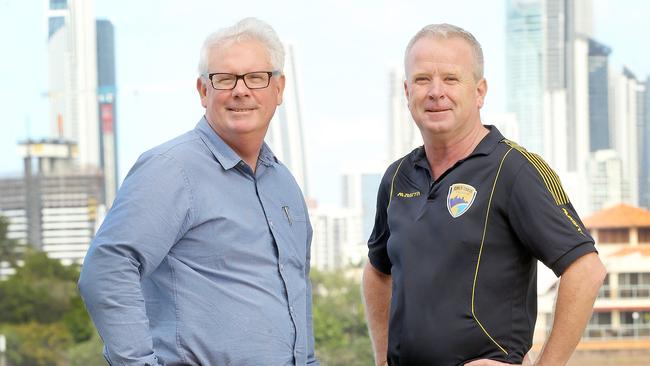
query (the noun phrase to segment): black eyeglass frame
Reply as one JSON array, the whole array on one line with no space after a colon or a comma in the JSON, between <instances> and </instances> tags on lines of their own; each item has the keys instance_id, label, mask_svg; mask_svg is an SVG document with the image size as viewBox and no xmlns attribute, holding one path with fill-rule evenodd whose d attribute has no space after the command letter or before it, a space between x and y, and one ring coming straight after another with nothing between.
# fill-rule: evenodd
<instances>
[{"instance_id":1,"label":"black eyeglass frame","mask_svg":"<svg viewBox=\"0 0 650 366\"><path fill-rule=\"evenodd\" d=\"M256 71L250 72L243 74L221 73L207 73L202 75L210 81L211 86L216 90L232 90L236 87L239 80L241 79L244 83L245 86L249 89L254 90L267 88L270 84L270 81L273 76L281 75L279 70L274 70L272 71ZM218 88L214 86L212 79L214 75L229 75L235 77L235 82L231 88ZM250 74L255 74L264 73L268 75L267 82L265 86L255 87L251 87L247 84L246 80L246 76Z\"/></svg>"}]
</instances>

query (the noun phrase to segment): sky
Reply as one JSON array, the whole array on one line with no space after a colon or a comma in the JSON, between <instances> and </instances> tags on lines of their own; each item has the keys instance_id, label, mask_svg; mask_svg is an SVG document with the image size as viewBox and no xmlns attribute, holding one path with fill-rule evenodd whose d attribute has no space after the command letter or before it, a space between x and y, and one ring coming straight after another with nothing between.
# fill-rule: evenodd
<instances>
[{"instance_id":1,"label":"sky","mask_svg":"<svg viewBox=\"0 0 650 366\"><path fill-rule=\"evenodd\" d=\"M200 46L208 34L222 27L231 25L243 17L254 16L270 23L283 41L293 44L297 63L302 114L305 131L310 188L311 195L322 203L339 204L341 170L359 161L385 161L388 152L389 73L392 68L401 68L404 49L412 35L426 24L445 22L458 25L472 32L482 45L485 57L485 74L489 87L486 104L482 112L484 123L490 123L490 117L505 113L505 0L407 1L390 1L364 0L292 1L138 0L95 0L96 17L111 20L115 28L117 87L117 118L120 177L124 177L139 155L146 150L193 128L204 112L195 89L196 71ZM22 163L17 153L16 142L27 137L38 138L49 136L47 89L47 25L45 0L0 0L0 113L0 176L21 174ZM610 62L617 71L625 64L642 80L650 73L650 50L645 46L650 29L650 2L642 0L594 1L594 37L612 48Z\"/></svg>"}]
</instances>

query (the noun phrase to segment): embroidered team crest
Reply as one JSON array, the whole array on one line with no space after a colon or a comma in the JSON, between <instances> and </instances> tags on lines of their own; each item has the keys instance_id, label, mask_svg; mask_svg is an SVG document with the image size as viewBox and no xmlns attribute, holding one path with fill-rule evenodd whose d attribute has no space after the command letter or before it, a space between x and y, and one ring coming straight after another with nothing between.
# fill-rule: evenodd
<instances>
[{"instance_id":1,"label":"embroidered team crest","mask_svg":"<svg viewBox=\"0 0 650 366\"><path fill-rule=\"evenodd\" d=\"M469 185L462 183L451 184L447 198L447 207L449 212L453 218L457 218L466 212L471 206L476 196L477 192L475 188Z\"/></svg>"}]
</instances>

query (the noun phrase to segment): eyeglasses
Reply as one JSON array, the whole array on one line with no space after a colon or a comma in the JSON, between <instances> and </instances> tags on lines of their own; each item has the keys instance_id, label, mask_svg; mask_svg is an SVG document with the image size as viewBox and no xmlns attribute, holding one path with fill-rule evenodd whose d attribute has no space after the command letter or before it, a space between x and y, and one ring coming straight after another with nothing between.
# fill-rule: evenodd
<instances>
[{"instance_id":1,"label":"eyeglasses","mask_svg":"<svg viewBox=\"0 0 650 366\"><path fill-rule=\"evenodd\" d=\"M269 86L271 77L280 74L280 71L274 70L276 71L261 71L251 72L241 75L226 73L216 73L204 74L211 82L212 87L217 90L231 90L235 88L238 80L242 79L247 88L252 89L262 89Z\"/></svg>"}]
</instances>

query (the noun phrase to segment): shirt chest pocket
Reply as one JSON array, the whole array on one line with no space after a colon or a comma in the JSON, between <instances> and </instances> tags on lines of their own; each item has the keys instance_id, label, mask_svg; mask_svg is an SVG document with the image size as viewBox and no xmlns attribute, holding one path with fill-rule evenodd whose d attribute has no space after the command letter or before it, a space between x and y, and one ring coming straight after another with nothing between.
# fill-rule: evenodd
<instances>
[{"instance_id":1,"label":"shirt chest pocket","mask_svg":"<svg viewBox=\"0 0 650 366\"><path fill-rule=\"evenodd\" d=\"M307 215L302 206L287 204L282 204L279 210L281 224L277 233L284 243L278 243L279 246L286 245L287 252L292 252L298 262L297 265L302 266L306 258L306 251L309 243L307 243L308 224Z\"/></svg>"}]
</instances>

